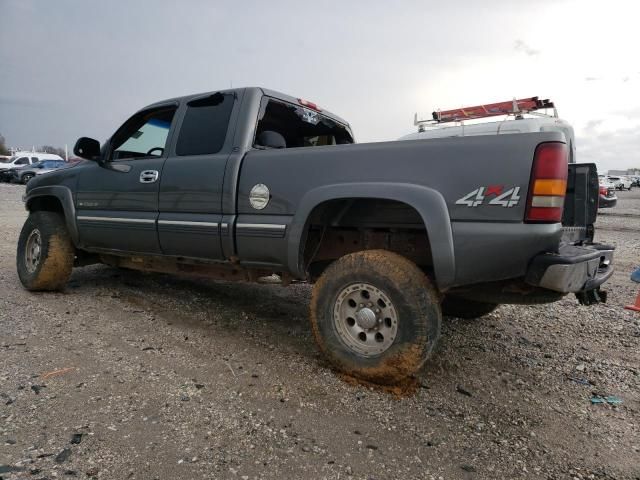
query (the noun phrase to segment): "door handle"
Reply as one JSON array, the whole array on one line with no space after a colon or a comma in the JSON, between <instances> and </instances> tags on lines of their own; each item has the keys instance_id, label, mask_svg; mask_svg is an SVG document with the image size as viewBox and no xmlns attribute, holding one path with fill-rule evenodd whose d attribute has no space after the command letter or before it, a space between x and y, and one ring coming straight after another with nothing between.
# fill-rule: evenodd
<instances>
[{"instance_id":1,"label":"door handle","mask_svg":"<svg viewBox=\"0 0 640 480\"><path fill-rule=\"evenodd\" d=\"M159 172L155 170L145 170L140 173L140 175L139 179L140 183L151 183L156 182L159 176Z\"/></svg>"}]
</instances>

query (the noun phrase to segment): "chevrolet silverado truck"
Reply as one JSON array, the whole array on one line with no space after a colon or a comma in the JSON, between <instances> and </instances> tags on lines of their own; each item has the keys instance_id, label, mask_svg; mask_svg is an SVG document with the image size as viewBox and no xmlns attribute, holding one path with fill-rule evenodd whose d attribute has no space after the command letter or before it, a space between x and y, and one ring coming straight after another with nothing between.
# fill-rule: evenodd
<instances>
[{"instance_id":1,"label":"chevrolet silverado truck","mask_svg":"<svg viewBox=\"0 0 640 480\"><path fill-rule=\"evenodd\" d=\"M439 338L442 314L471 318L487 314L503 303L528 304L553 302L573 292L586 305L606 300L599 288L612 274L613 247L594 243L594 224L597 210L598 178L594 164L569 164L564 134L549 132L356 144L349 123L313 103L261 88L242 88L176 98L152 104L135 113L102 145L87 136L78 140L73 152L88 161L30 180L24 199L29 214L20 235L17 250L17 271L26 290L62 290L75 267L101 262L116 267L249 281L277 275L284 286L301 280L313 284L310 312L311 326L317 344L336 368L367 381L391 384L414 374L428 358Z\"/></svg>"}]
</instances>

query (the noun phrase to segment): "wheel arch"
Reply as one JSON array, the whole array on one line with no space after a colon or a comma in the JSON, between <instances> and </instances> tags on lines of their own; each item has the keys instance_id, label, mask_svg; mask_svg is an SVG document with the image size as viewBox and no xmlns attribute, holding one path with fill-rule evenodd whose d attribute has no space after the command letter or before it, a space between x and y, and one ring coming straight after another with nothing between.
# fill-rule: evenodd
<instances>
[{"instance_id":1,"label":"wheel arch","mask_svg":"<svg viewBox=\"0 0 640 480\"><path fill-rule=\"evenodd\" d=\"M74 245L77 247L79 243L79 236L75 219L75 209L72 192L68 187L57 185L55 186L47 186L34 188L27 193L25 197L25 207L29 212L42 211L56 211L63 214L68 231Z\"/></svg>"},{"instance_id":2,"label":"wheel arch","mask_svg":"<svg viewBox=\"0 0 640 480\"><path fill-rule=\"evenodd\" d=\"M316 208L327 202L344 199L390 200L403 203L417 211L424 225L430 243L435 280L441 290L453 284L455 276L455 262L452 231L446 202L440 193L433 189L413 184L381 182L351 183L330 185L317 188L306 193L299 203L297 211L292 220L288 237L288 269L298 278L305 278L307 274L304 262L304 248L312 214Z\"/></svg>"}]
</instances>

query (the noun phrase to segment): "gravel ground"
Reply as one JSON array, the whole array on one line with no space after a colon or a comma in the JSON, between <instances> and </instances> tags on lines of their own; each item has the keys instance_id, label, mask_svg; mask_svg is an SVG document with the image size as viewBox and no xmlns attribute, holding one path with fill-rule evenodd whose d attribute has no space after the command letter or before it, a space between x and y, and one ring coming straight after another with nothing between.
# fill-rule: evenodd
<instances>
[{"instance_id":1,"label":"gravel ground","mask_svg":"<svg viewBox=\"0 0 640 480\"><path fill-rule=\"evenodd\" d=\"M15 245L25 214L20 199L24 187L0 183L0 287L0 478L196 479L200 478L411 479L636 479L640 478L640 315L621 308L634 300L639 287L629 280L630 271L640 263L640 189L619 193L619 206L599 216L597 239L616 245L617 270L608 286L609 304L583 308L571 297L547 306L505 306L477 321L446 318L438 350L419 377L420 387L413 395L401 398L339 379L315 350L307 321L310 287L222 283L92 266L75 270L65 293L34 294L22 290L15 271ZM591 404L593 394L618 396L622 405Z\"/></svg>"}]
</instances>

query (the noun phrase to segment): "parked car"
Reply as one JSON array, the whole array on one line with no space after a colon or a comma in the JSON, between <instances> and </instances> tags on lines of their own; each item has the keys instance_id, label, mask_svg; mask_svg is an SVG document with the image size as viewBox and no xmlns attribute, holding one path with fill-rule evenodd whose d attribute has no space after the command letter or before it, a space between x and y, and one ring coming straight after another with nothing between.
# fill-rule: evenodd
<instances>
[{"instance_id":1,"label":"parked car","mask_svg":"<svg viewBox=\"0 0 640 480\"><path fill-rule=\"evenodd\" d=\"M565 135L554 130L517 134L355 144L349 123L308 101L260 88L243 88L175 98L145 107L124 123L102 147L97 140L84 137L77 142L73 153L90 161L33 178L27 185L24 199L29 215L19 236L16 259L19 279L27 290L57 290L65 287L73 267L97 262L136 269L251 281L276 273L286 286L294 280L314 283L310 307L311 329L320 348L337 368L368 381L390 384L415 373L426 362L440 335L442 313L468 318L481 317L504 303L533 304L556 301L573 292L585 306L606 300L600 286L613 274L613 247L592 242L597 209L597 173L594 164L570 164Z\"/></svg>"},{"instance_id":2,"label":"parked car","mask_svg":"<svg viewBox=\"0 0 640 480\"><path fill-rule=\"evenodd\" d=\"M627 190L631 190L635 183L632 177L630 176L625 175L621 175L620 177L622 182L622 188L626 188Z\"/></svg>"},{"instance_id":3,"label":"parked car","mask_svg":"<svg viewBox=\"0 0 640 480\"><path fill-rule=\"evenodd\" d=\"M599 197L598 208L611 208L616 206L617 202L617 197L615 193L615 186L609 182L599 183Z\"/></svg>"},{"instance_id":4,"label":"parked car","mask_svg":"<svg viewBox=\"0 0 640 480\"><path fill-rule=\"evenodd\" d=\"M8 161L0 162L0 181L9 181L11 175L9 175L7 171L11 169L18 168L31 165L43 160L55 160L64 161L60 156L42 152L16 152Z\"/></svg>"},{"instance_id":5,"label":"parked car","mask_svg":"<svg viewBox=\"0 0 640 480\"><path fill-rule=\"evenodd\" d=\"M631 190L632 186L632 181L628 177L624 176L612 176L606 175L606 180L614 185L616 189L621 190Z\"/></svg>"},{"instance_id":6,"label":"parked car","mask_svg":"<svg viewBox=\"0 0 640 480\"><path fill-rule=\"evenodd\" d=\"M25 184L37 175L45 174L69 165L63 160L45 160L43 161L37 162L32 165L26 166L19 168L14 168L7 171L6 172L10 182L21 183Z\"/></svg>"}]
</instances>

